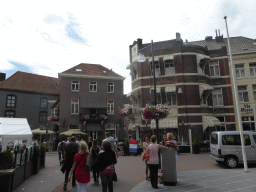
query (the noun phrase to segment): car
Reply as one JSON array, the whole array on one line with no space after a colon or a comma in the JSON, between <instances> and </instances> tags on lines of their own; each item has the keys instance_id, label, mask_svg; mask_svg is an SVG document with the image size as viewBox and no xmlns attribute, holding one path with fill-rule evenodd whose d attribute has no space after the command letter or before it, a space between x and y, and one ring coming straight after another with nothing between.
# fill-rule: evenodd
<instances>
[{"instance_id":1,"label":"car","mask_svg":"<svg viewBox=\"0 0 256 192\"><path fill-rule=\"evenodd\" d=\"M227 168L233 168L237 167L238 164L243 163L242 147L241 146L240 131L215 131L211 133L210 146L210 157L220 164L224 164ZM244 138L245 150L248 164L249 163L256 163L256 132L252 131L243 131Z\"/></svg>"}]
</instances>

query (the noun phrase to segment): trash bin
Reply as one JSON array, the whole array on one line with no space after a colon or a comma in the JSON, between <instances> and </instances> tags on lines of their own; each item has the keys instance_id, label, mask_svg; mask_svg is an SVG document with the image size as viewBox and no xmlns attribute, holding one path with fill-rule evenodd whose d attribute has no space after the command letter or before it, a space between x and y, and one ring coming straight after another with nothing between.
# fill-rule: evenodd
<instances>
[{"instance_id":1,"label":"trash bin","mask_svg":"<svg viewBox=\"0 0 256 192\"><path fill-rule=\"evenodd\" d=\"M163 183L164 185L173 186L177 185L177 174L176 163L176 159L175 155L176 151L177 150L170 148L166 149L161 149L161 165L163 177Z\"/></svg>"}]
</instances>

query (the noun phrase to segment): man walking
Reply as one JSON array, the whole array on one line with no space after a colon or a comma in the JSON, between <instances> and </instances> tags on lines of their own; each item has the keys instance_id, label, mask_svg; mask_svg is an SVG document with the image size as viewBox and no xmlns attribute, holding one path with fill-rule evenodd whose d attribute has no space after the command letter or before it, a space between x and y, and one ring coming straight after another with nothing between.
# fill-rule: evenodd
<instances>
[{"instance_id":1,"label":"man walking","mask_svg":"<svg viewBox=\"0 0 256 192\"><path fill-rule=\"evenodd\" d=\"M66 144L65 151L64 150L65 161L64 165L65 171L65 175L64 188L63 188L65 192L67 189L68 177L73 164L73 160L76 153L78 153L78 151L79 145L75 142L75 138L73 135L70 142ZM72 187L75 187L76 185L75 171L73 172L72 183Z\"/></svg>"},{"instance_id":2,"label":"man walking","mask_svg":"<svg viewBox=\"0 0 256 192\"><path fill-rule=\"evenodd\" d=\"M102 143L106 141L110 141L112 146L112 150L116 153L117 159L119 155L118 149L117 151L117 146L115 140L112 136L111 137L109 132L106 132L105 137L105 138L102 142Z\"/></svg>"},{"instance_id":3,"label":"man walking","mask_svg":"<svg viewBox=\"0 0 256 192\"><path fill-rule=\"evenodd\" d=\"M63 137L61 142L59 142L57 149L58 149L59 159L60 165L62 165L64 161L64 154L66 143L64 138Z\"/></svg>"}]
</instances>

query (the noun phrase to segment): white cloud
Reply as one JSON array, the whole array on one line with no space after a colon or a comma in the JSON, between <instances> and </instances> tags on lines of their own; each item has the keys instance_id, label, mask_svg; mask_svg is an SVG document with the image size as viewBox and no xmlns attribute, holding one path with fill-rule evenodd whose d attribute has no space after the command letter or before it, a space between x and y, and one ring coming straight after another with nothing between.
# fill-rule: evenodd
<instances>
[{"instance_id":1,"label":"white cloud","mask_svg":"<svg viewBox=\"0 0 256 192\"><path fill-rule=\"evenodd\" d=\"M152 40L159 41L174 39L176 32L180 32L182 39L190 41L201 40L206 36L215 36L215 29L220 29L222 33L226 36L224 19L224 15L228 15L228 20L230 36L243 36L256 39L255 28L255 13L256 1L240 1L242 0L231 1L211 0L213 1L197 0L193 1L189 0L172 1L166 0L155 1L151 0L107 1L103 0L95 1L61 1L57 0L53 1L45 0L47 1L2 1L0 4L0 29L1 33L0 40L0 63L1 61L0 69L4 72L15 69L14 65L8 63L9 60L16 61L25 65L37 74L53 76L57 77L58 73L68 69L80 63L91 63L100 64L112 69L117 73L127 78L124 83L125 94L131 90L129 71L125 69L129 61L129 46L138 38L142 38L144 43L148 43Z\"/></svg>"}]
</instances>

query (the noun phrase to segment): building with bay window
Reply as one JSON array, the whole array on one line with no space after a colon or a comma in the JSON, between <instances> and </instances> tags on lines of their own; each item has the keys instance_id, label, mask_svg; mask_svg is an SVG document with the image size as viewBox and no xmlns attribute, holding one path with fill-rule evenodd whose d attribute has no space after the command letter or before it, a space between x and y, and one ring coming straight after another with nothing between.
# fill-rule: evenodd
<instances>
[{"instance_id":1,"label":"building with bay window","mask_svg":"<svg viewBox=\"0 0 256 192\"><path fill-rule=\"evenodd\" d=\"M234 97L233 84L231 76L232 74L229 65L229 54L227 51L227 39L217 33L215 39L206 36L205 40L190 42L182 40L179 33L176 33L176 39L154 43L154 57L156 77L156 85L157 103L162 104L167 103L170 113L165 119L159 121L159 130L160 136L168 132L173 132L179 141L188 141L188 129L191 129L193 138L197 136L200 141L209 140L210 133L214 130L220 130L225 131L238 129ZM137 108L138 111L128 116L131 122L130 129L136 135L136 139L141 139L143 134L154 134L156 126L154 120L150 121L144 121L141 117L141 112L148 102L152 101L153 78L152 73L152 58L151 47L144 48L151 44L143 44L141 39L137 39L130 47L130 63L128 67L132 78L132 90L127 96L132 100L133 108ZM252 105L255 101L256 89L255 82L256 67L255 63L256 43L252 39L241 37L230 38L236 74L237 84L239 93L240 107L242 114L243 125L245 130L255 130L254 125L254 118L252 112ZM145 62L141 63L137 62L138 50L145 48L142 51L146 58Z\"/></svg>"}]
</instances>

